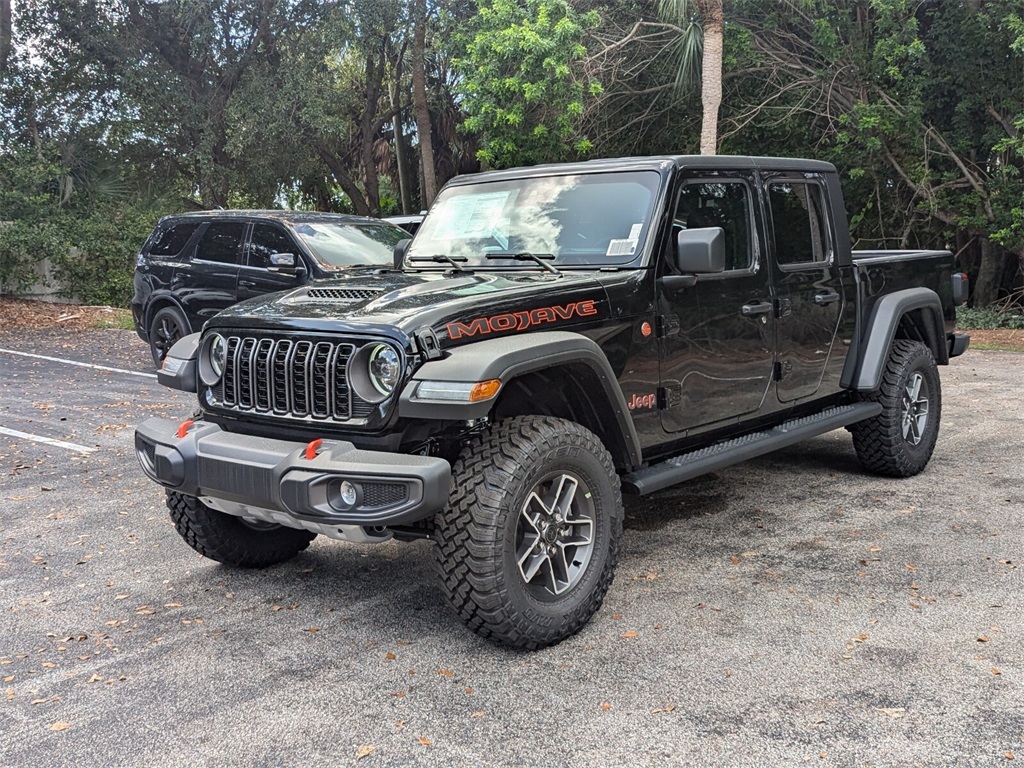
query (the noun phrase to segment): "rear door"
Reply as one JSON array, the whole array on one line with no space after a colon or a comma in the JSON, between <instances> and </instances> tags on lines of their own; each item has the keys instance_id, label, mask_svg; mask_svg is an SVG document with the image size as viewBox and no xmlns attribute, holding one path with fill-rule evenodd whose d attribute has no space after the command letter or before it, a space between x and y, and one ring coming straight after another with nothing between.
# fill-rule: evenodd
<instances>
[{"instance_id":1,"label":"rear door","mask_svg":"<svg viewBox=\"0 0 1024 768\"><path fill-rule=\"evenodd\" d=\"M827 376L838 376L838 367L830 365L845 301L840 269L836 265L835 240L827 213L830 208L824 176L813 173L766 174L764 183L770 226L776 299L777 397L780 402L790 402L815 395ZM836 354L835 359L842 363L843 354Z\"/></svg>"},{"instance_id":2,"label":"rear door","mask_svg":"<svg viewBox=\"0 0 1024 768\"><path fill-rule=\"evenodd\" d=\"M247 224L243 221L213 221L208 223L198 238L190 265L177 271L174 277L173 288L186 310L193 329L198 330L203 323L218 312L237 302L237 282Z\"/></svg>"},{"instance_id":3,"label":"rear door","mask_svg":"<svg viewBox=\"0 0 1024 768\"><path fill-rule=\"evenodd\" d=\"M302 252L290 234L279 224L268 222L257 222L253 224L247 250L246 262L239 272L238 287L238 296L239 300L272 292L290 289L305 282L308 275L308 268L305 264ZM293 253L297 264L304 267L296 272L283 272L271 271L270 256L276 253Z\"/></svg>"},{"instance_id":4,"label":"rear door","mask_svg":"<svg viewBox=\"0 0 1024 768\"><path fill-rule=\"evenodd\" d=\"M773 368L774 317L769 273L762 254L758 210L754 203L757 186L753 172L719 172L686 180L679 190L675 209L672 242L678 230L721 226L725 233L726 271L720 274L698 276L696 286L670 291L659 281L659 324L662 387L659 393L662 425L666 432L675 433L736 418L759 410L770 390ZM667 254L663 266L669 273L673 270L671 254Z\"/></svg>"}]
</instances>

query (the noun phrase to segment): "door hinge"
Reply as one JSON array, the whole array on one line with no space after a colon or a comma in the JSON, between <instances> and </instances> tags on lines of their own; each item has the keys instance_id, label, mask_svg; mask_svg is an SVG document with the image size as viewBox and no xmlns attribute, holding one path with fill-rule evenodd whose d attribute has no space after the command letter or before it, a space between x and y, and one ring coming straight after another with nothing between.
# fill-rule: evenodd
<instances>
[{"instance_id":1,"label":"door hinge","mask_svg":"<svg viewBox=\"0 0 1024 768\"><path fill-rule=\"evenodd\" d=\"M659 387L657 390L657 407L661 410L666 410L678 406L682 400L682 390L681 385L676 384Z\"/></svg>"},{"instance_id":2,"label":"door hinge","mask_svg":"<svg viewBox=\"0 0 1024 768\"><path fill-rule=\"evenodd\" d=\"M663 338L677 334L680 329L680 322L677 315L665 315L656 317L656 331L658 338Z\"/></svg>"},{"instance_id":3,"label":"door hinge","mask_svg":"<svg viewBox=\"0 0 1024 768\"><path fill-rule=\"evenodd\" d=\"M787 361L778 362L778 361L773 364L773 372L772 377L774 381L782 381L792 375L793 366L792 362L787 360Z\"/></svg>"},{"instance_id":4,"label":"door hinge","mask_svg":"<svg viewBox=\"0 0 1024 768\"><path fill-rule=\"evenodd\" d=\"M792 302L790 298L780 297L775 299L775 318L782 318L792 314Z\"/></svg>"}]
</instances>

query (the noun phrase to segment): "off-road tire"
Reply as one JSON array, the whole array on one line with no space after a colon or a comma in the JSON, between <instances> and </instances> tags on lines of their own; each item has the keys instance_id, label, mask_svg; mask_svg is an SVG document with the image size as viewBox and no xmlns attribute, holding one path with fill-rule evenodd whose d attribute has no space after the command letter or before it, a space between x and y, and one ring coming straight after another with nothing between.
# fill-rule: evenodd
<instances>
[{"instance_id":1,"label":"off-road tire","mask_svg":"<svg viewBox=\"0 0 1024 768\"><path fill-rule=\"evenodd\" d=\"M536 649L555 644L578 632L599 608L611 583L619 551L624 514L618 477L607 449L596 435L574 422L549 417L521 416L498 422L466 446L453 468L453 486L448 505L435 517L436 561L444 594L455 611L474 632L486 638L520 649ZM528 549L525 530L542 550L548 545L520 519L541 500L534 492L553 493L545 498L579 505L573 531L587 532L585 519L592 519L587 552L581 555L568 534L551 544L552 549L562 546L576 575L562 583L564 594L544 594L543 576L555 584L555 555L549 559L546 576L538 571L528 584L520 554Z\"/></svg>"},{"instance_id":2,"label":"off-road tire","mask_svg":"<svg viewBox=\"0 0 1024 768\"><path fill-rule=\"evenodd\" d=\"M185 315L175 306L166 306L159 309L152 318L148 331L152 356L157 369L161 366L164 359L176 341L190 333L190 327Z\"/></svg>"},{"instance_id":3,"label":"off-road tire","mask_svg":"<svg viewBox=\"0 0 1024 768\"><path fill-rule=\"evenodd\" d=\"M879 389L862 399L880 403L883 410L879 415L850 426L857 457L862 465L871 472L892 477L908 477L918 474L925 468L934 450L939 430L941 411L941 391L938 371L930 349L919 341L895 340L884 369ZM922 401L927 408L923 426L906 427L905 420L908 416L920 418L920 409ZM920 377L919 391L916 398L909 395L916 377ZM910 435L905 435L905 426L909 431Z\"/></svg>"},{"instance_id":4,"label":"off-road tire","mask_svg":"<svg viewBox=\"0 0 1024 768\"><path fill-rule=\"evenodd\" d=\"M189 546L205 557L230 566L245 568L262 568L289 560L307 548L316 535L312 532L280 526L253 527L240 518L208 508L196 497L168 491L166 502L177 531Z\"/></svg>"}]
</instances>

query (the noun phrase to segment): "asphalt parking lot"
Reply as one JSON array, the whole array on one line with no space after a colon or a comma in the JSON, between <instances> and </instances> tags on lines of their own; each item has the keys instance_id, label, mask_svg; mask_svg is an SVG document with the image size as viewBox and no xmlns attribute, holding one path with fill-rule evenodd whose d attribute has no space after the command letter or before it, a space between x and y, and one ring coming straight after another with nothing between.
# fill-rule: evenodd
<instances>
[{"instance_id":1,"label":"asphalt parking lot","mask_svg":"<svg viewBox=\"0 0 1024 768\"><path fill-rule=\"evenodd\" d=\"M578 636L536 654L508 651L474 637L446 608L434 583L429 542L359 546L319 540L292 562L260 572L233 571L197 556L178 538L165 511L161 490L142 477L132 450L133 426L152 413L173 418L191 411L191 397L156 385L145 345L126 330L0 334L0 764L14 766L217 766L407 765L992 766L1024 761L1024 635L1022 489L1024 419L1019 388L1024 357L1016 353L971 351L942 370L944 408L939 445L926 473L905 481L861 474L844 430L630 504L619 573L600 613Z\"/></svg>"}]
</instances>

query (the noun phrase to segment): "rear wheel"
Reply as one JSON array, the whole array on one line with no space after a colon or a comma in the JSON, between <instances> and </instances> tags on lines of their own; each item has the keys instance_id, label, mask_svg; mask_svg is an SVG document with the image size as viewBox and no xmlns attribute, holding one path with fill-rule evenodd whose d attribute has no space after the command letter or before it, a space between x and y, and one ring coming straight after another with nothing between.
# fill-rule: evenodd
<instances>
[{"instance_id":1,"label":"rear wheel","mask_svg":"<svg viewBox=\"0 0 1024 768\"><path fill-rule=\"evenodd\" d=\"M518 648L533 649L555 644L579 631L599 608L614 576L624 515L618 479L608 450L594 434L574 422L549 417L523 416L501 421L466 447L453 469L454 486L449 504L435 519L436 557L445 596L460 616L477 634Z\"/></svg>"},{"instance_id":2,"label":"rear wheel","mask_svg":"<svg viewBox=\"0 0 1024 768\"><path fill-rule=\"evenodd\" d=\"M883 410L879 415L851 426L855 450L862 465L871 471L893 477L909 477L922 471L930 460L938 435L941 411L941 391L938 371L930 349L921 342L898 340L893 343L884 371L880 388L864 399L880 403Z\"/></svg>"},{"instance_id":3,"label":"rear wheel","mask_svg":"<svg viewBox=\"0 0 1024 768\"><path fill-rule=\"evenodd\" d=\"M232 566L246 568L262 568L288 560L307 548L316 535L309 531L290 528L260 521L250 521L209 508L196 497L167 491L167 505L177 531L189 546L207 558Z\"/></svg>"},{"instance_id":4,"label":"rear wheel","mask_svg":"<svg viewBox=\"0 0 1024 768\"><path fill-rule=\"evenodd\" d=\"M180 339L190 332L188 321L180 310L172 306L165 306L158 310L154 315L150 324L149 333L151 352L155 365L159 368L172 347Z\"/></svg>"}]
</instances>

